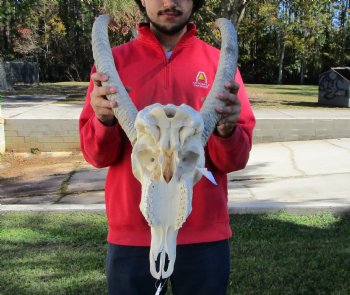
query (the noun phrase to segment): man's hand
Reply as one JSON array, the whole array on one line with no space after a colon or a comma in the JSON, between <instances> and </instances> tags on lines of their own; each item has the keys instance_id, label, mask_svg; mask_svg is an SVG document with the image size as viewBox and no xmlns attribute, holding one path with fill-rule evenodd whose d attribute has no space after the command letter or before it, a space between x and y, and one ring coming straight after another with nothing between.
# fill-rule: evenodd
<instances>
[{"instance_id":1,"label":"man's hand","mask_svg":"<svg viewBox=\"0 0 350 295\"><path fill-rule=\"evenodd\" d=\"M112 102L106 99L106 95L116 93L116 87L112 86L113 87L103 87L102 82L108 81L108 76L99 72L97 72L93 74L92 73L91 78L94 84L94 88L91 94L91 105L94 111L96 116L104 125L108 126L112 126L117 122L113 112L113 108L117 107L116 102Z\"/></svg>"},{"instance_id":2,"label":"man's hand","mask_svg":"<svg viewBox=\"0 0 350 295\"><path fill-rule=\"evenodd\" d=\"M215 133L222 137L229 137L233 132L239 118L241 110L241 105L240 101L237 96L238 91L240 85L235 82L226 82L224 86L229 92L218 94L216 98L222 100L227 104L221 108L217 108L216 111L221 114L221 118L218 123L216 128Z\"/></svg>"}]
</instances>

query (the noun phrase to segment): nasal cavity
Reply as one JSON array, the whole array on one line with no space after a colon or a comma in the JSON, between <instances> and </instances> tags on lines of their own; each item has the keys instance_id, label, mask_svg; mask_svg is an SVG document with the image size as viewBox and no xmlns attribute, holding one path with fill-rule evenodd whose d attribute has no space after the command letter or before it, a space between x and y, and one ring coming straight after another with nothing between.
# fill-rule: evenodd
<instances>
[{"instance_id":1,"label":"nasal cavity","mask_svg":"<svg viewBox=\"0 0 350 295\"><path fill-rule=\"evenodd\" d=\"M167 271L168 270L169 262L170 262L168 254L163 250L163 251L158 254L157 259L155 262L156 269L156 272L160 273L159 272L161 271L162 273Z\"/></svg>"},{"instance_id":2,"label":"nasal cavity","mask_svg":"<svg viewBox=\"0 0 350 295\"><path fill-rule=\"evenodd\" d=\"M175 115L177 110L175 109L177 108L170 107L166 107L165 109L164 107L164 111L168 119L169 118L173 118Z\"/></svg>"},{"instance_id":3,"label":"nasal cavity","mask_svg":"<svg viewBox=\"0 0 350 295\"><path fill-rule=\"evenodd\" d=\"M164 180L168 183L170 182L172 178L174 173L173 164L173 152L171 151L166 151L164 152L163 163L163 167L162 172L163 170L163 176Z\"/></svg>"}]
</instances>

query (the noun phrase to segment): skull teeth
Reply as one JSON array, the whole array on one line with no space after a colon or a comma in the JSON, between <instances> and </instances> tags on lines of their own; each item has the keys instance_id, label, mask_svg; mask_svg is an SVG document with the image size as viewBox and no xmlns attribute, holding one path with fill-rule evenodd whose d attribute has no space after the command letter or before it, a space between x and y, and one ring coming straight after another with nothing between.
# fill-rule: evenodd
<instances>
[{"instance_id":1,"label":"skull teeth","mask_svg":"<svg viewBox=\"0 0 350 295\"><path fill-rule=\"evenodd\" d=\"M144 196L143 203L142 201L144 215L147 222L150 227L156 224L156 221L155 216L153 210L153 199L155 186L153 182L154 181L149 181L148 185L145 185L146 190L144 194L145 198Z\"/></svg>"},{"instance_id":2,"label":"skull teeth","mask_svg":"<svg viewBox=\"0 0 350 295\"><path fill-rule=\"evenodd\" d=\"M175 228L176 229L177 229L181 228L187 217L186 215L188 206L187 191L186 187L182 182L179 186L180 197L179 204L179 209L176 221Z\"/></svg>"}]
</instances>

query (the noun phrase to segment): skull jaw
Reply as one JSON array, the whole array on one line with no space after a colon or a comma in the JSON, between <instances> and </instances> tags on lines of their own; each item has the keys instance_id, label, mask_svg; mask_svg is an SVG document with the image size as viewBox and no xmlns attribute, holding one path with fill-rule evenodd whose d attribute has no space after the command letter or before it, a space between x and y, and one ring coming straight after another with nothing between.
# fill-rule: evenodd
<instances>
[{"instance_id":1,"label":"skull jaw","mask_svg":"<svg viewBox=\"0 0 350 295\"><path fill-rule=\"evenodd\" d=\"M149 257L150 261L150 271L153 277L157 279L163 278L168 278L173 273L176 256L176 241L178 233L178 229L182 227L183 224L191 212L192 208L192 190L193 184L191 180L184 181L184 179L176 180L175 176L168 184L164 180L158 181L154 181L144 178L142 196L140 207L141 211L151 228L151 245Z\"/></svg>"},{"instance_id":2,"label":"skull jaw","mask_svg":"<svg viewBox=\"0 0 350 295\"><path fill-rule=\"evenodd\" d=\"M151 236L152 234L151 246L149 254L150 266L150 272L153 277L157 279L165 279L171 276L173 272L176 256L176 242L178 231L172 227L154 226L156 227L151 227Z\"/></svg>"}]
</instances>

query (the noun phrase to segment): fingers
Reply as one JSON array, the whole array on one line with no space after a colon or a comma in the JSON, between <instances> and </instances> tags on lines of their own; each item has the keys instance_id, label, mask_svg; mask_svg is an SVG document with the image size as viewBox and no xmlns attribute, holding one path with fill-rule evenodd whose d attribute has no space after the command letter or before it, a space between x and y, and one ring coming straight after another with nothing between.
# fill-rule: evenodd
<instances>
[{"instance_id":1,"label":"fingers","mask_svg":"<svg viewBox=\"0 0 350 295\"><path fill-rule=\"evenodd\" d=\"M111 125L115 123L115 119L113 110L117 105L115 101L109 101L106 96L112 94L116 93L116 87L112 86L102 86L102 82L108 81L108 76L101 73L97 72L91 75L91 79L94 84L94 88L90 95L91 101L91 105L94 111L96 116L103 124L107 125Z\"/></svg>"},{"instance_id":2,"label":"fingers","mask_svg":"<svg viewBox=\"0 0 350 295\"><path fill-rule=\"evenodd\" d=\"M221 100L221 101L225 102L225 105L221 107L216 108L216 111L222 115L222 117L228 116L234 114L239 113L241 108L241 103L236 94L228 93L217 94L217 99Z\"/></svg>"},{"instance_id":3,"label":"fingers","mask_svg":"<svg viewBox=\"0 0 350 295\"><path fill-rule=\"evenodd\" d=\"M102 82L105 82L109 80L109 77L107 75L100 72L96 72L91 75L91 80L92 80L94 85L100 87L102 86ZM129 86L125 86L126 91L129 93L131 91L131 87ZM115 92L114 88L112 91L114 91L111 93L116 93ZM109 94L111 94L110 93L106 93Z\"/></svg>"},{"instance_id":4,"label":"fingers","mask_svg":"<svg viewBox=\"0 0 350 295\"><path fill-rule=\"evenodd\" d=\"M240 86L237 82L227 82L224 87L229 91L223 92L218 94L216 98L224 102L225 102L224 106L216 108L216 110L221 116L221 117L217 125L217 131L220 135L225 137L230 135L233 131L236 125L240 115L241 109L241 103L237 96L238 91Z\"/></svg>"},{"instance_id":5,"label":"fingers","mask_svg":"<svg viewBox=\"0 0 350 295\"><path fill-rule=\"evenodd\" d=\"M240 84L234 81L232 82L226 82L224 85L226 89L230 92L234 94L237 94L240 87Z\"/></svg>"},{"instance_id":6,"label":"fingers","mask_svg":"<svg viewBox=\"0 0 350 295\"><path fill-rule=\"evenodd\" d=\"M102 86L102 82L108 81L108 76L100 72L96 72L91 75L91 79L93 82L95 86Z\"/></svg>"}]
</instances>

